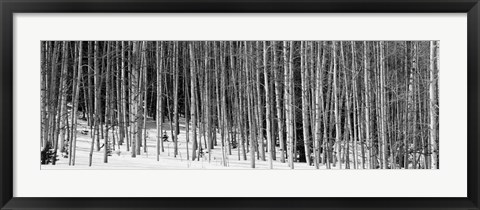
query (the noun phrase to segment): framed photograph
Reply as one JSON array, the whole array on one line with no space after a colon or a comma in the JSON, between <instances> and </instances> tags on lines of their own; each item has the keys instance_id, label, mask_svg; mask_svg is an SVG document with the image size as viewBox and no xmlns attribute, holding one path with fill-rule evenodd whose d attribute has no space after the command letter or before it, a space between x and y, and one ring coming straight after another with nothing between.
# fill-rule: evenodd
<instances>
[{"instance_id":1,"label":"framed photograph","mask_svg":"<svg viewBox=\"0 0 480 210\"><path fill-rule=\"evenodd\" d=\"M210 209L214 208L229 209L372 209L479 209L477 107L479 44L479 0L388 1L294 1L284 0L234 1L191 0L173 1L39 1L1 1L1 122L0 209Z\"/></svg>"}]
</instances>

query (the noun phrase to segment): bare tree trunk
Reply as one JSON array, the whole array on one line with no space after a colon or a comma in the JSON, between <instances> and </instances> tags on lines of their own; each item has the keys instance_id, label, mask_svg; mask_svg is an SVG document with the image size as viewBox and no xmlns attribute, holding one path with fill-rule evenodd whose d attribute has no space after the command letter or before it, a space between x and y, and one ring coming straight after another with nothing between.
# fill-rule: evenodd
<instances>
[{"instance_id":1,"label":"bare tree trunk","mask_svg":"<svg viewBox=\"0 0 480 210\"><path fill-rule=\"evenodd\" d=\"M59 96L57 81L57 63L59 59L60 55L61 45L59 41L55 41L53 45L53 58L51 61L51 69L50 82L49 84L51 92L47 92L49 97L47 104L48 104L48 112L49 112L47 120L47 127L48 129L47 140L44 145L43 151L47 152L48 150L53 148L54 146L57 131L56 126L57 121L56 118L57 114L56 114L58 106L58 94Z\"/></svg>"},{"instance_id":2,"label":"bare tree trunk","mask_svg":"<svg viewBox=\"0 0 480 210\"><path fill-rule=\"evenodd\" d=\"M251 168L255 168L255 147L254 118L253 120L254 113L252 103L253 105L253 93L251 85L252 80L251 79L251 73L249 69L249 65L248 48L251 48L248 46L248 42L245 41L245 66L247 85L247 103L248 117L249 127L248 131L250 134L250 150Z\"/></svg>"},{"instance_id":3,"label":"bare tree trunk","mask_svg":"<svg viewBox=\"0 0 480 210\"><path fill-rule=\"evenodd\" d=\"M147 72L147 55L146 57L147 51L146 53L147 47L147 42L143 41L143 48L142 52L143 62L142 68L143 78L142 82L143 82L143 133L143 146L142 144L145 153L148 153L147 141L148 137L148 133L146 127L147 127L148 109L148 97L147 99L148 94L147 77L148 77Z\"/></svg>"},{"instance_id":4,"label":"bare tree trunk","mask_svg":"<svg viewBox=\"0 0 480 210\"><path fill-rule=\"evenodd\" d=\"M42 148L46 145L47 137L46 130L48 129L46 124L47 118L47 97L46 99L47 93L47 67L48 69L47 60L48 60L46 55L48 55L48 43L46 42L41 42L41 108L40 106L41 112L41 148Z\"/></svg>"},{"instance_id":5,"label":"bare tree trunk","mask_svg":"<svg viewBox=\"0 0 480 210\"><path fill-rule=\"evenodd\" d=\"M123 118L123 110L122 106L123 102L121 85L121 74L120 63L123 61L119 58L118 54L123 52L124 51L120 51L120 43L118 40L116 43L115 55L116 59L116 90L117 98L116 103L117 111L118 131L119 136L118 141L118 149L120 149L120 144L121 146L124 142L125 136L125 132Z\"/></svg>"},{"instance_id":6,"label":"bare tree trunk","mask_svg":"<svg viewBox=\"0 0 480 210\"><path fill-rule=\"evenodd\" d=\"M326 151L327 169L331 169L332 163L335 168L336 162L334 153L335 141L333 136L335 132L333 132L335 124L334 111L331 110L334 108L333 92L333 88L328 88L326 96L327 96L326 103L325 102L326 108L324 114L324 135ZM333 68L334 64L333 59L329 59L330 63L328 73L326 74L328 78L327 80L327 84L329 87L333 86ZM324 42L324 49L326 49L326 45ZM333 53L333 48L331 52ZM333 54L331 55L333 58Z\"/></svg>"},{"instance_id":7,"label":"bare tree trunk","mask_svg":"<svg viewBox=\"0 0 480 210\"><path fill-rule=\"evenodd\" d=\"M129 126L130 126L129 117L128 117L130 113L127 113L127 104L129 100L128 99L126 95L127 91L128 91L126 87L127 83L126 79L125 62L125 44L123 40L121 43L121 49L122 47L121 54L121 104L122 108L123 120L124 133L126 137L126 150L129 151L130 149L130 135L131 137Z\"/></svg>"},{"instance_id":8,"label":"bare tree trunk","mask_svg":"<svg viewBox=\"0 0 480 210\"><path fill-rule=\"evenodd\" d=\"M134 105L134 92L133 88L135 84L134 81L134 71L137 60L134 57L134 52L136 56L136 53L133 49L133 43L134 42L131 41L127 42L128 47L127 48L129 49L127 53L127 61L129 61L127 64L127 68L128 76L126 80L126 87L128 87L127 91L128 93L128 98L126 102L128 105L128 113L129 123L128 130L130 142L129 148L132 149L134 148L133 144L136 144L135 140L136 138L136 122L135 118L136 114L135 113L134 114L136 105ZM134 150L133 149L132 154ZM136 81L136 76L135 79Z\"/></svg>"},{"instance_id":9,"label":"bare tree trunk","mask_svg":"<svg viewBox=\"0 0 480 210\"><path fill-rule=\"evenodd\" d=\"M349 145L352 139L351 125L350 110L351 112L350 105L350 100L349 102L350 97L349 88L347 80L347 73L348 75L346 64L344 50L343 41L341 41L340 44L340 51L341 59L340 63L341 63L344 74L343 73L344 83L344 87L345 91L343 92L342 90L342 96L345 92L345 115L346 121L344 125L344 145L343 147L344 149L345 169L350 169L349 150ZM344 103L340 102L340 106ZM340 107L341 111L344 108ZM344 97L340 97L341 99Z\"/></svg>"},{"instance_id":10,"label":"bare tree trunk","mask_svg":"<svg viewBox=\"0 0 480 210\"><path fill-rule=\"evenodd\" d=\"M368 42L364 41L364 74L365 100L365 132L368 151L368 159L370 167L368 168L373 169L373 154L372 156L373 148L373 141L370 136L370 104L371 106L370 99L370 90L369 85L370 83L369 78L369 74L370 68L368 64L367 55L368 51L367 50L367 43Z\"/></svg>"},{"instance_id":11,"label":"bare tree trunk","mask_svg":"<svg viewBox=\"0 0 480 210\"><path fill-rule=\"evenodd\" d=\"M437 41L430 41L430 83L429 87L430 105L430 128L429 126L430 133L430 137L432 156L432 169L438 169L438 158L437 129L437 107L436 84L437 78L436 71L436 67L435 63L438 59L438 45Z\"/></svg>"},{"instance_id":12,"label":"bare tree trunk","mask_svg":"<svg viewBox=\"0 0 480 210\"><path fill-rule=\"evenodd\" d=\"M220 46L220 64L221 68L220 77L220 88L221 94L220 92L221 102L221 129L222 143L222 147L224 147L225 143L223 142L227 142L229 148L229 154L231 154L231 149L230 145L231 145L228 137L230 132L228 132L226 127L228 127L227 117L227 113L226 111L227 107L226 86L226 79L225 57L224 55L226 51L226 43L221 41ZM223 161L225 166L228 166L228 158L227 154L224 154L228 151L224 151L222 154Z\"/></svg>"},{"instance_id":13,"label":"bare tree trunk","mask_svg":"<svg viewBox=\"0 0 480 210\"><path fill-rule=\"evenodd\" d=\"M143 86L145 74L144 73L144 68L146 65L146 58L145 53L146 47L146 43L147 42L143 41L139 44L139 49L138 54L139 64L137 67L138 74L137 87L137 92L135 93L137 98L136 103L137 117L136 121L137 125L137 140L136 151L137 155L140 155L142 146L144 146L142 142L145 138L143 134L144 126L144 120L146 116L144 116L144 108L145 110L143 99L144 93L143 95L144 88L143 90L144 84Z\"/></svg>"},{"instance_id":14,"label":"bare tree trunk","mask_svg":"<svg viewBox=\"0 0 480 210\"><path fill-rule=\"evenodd\" d=\"M236 85L237 77L236 79L237 74L233 72L233 77L232 77L234 85L234 90L236 94L237 92L237 99L236 112L238 116L237 119L237 123L240 131L240 142L241 140L239 147L241 147L243 160L247 160L247 153L248 147L246 146L247 142L246 131L246 126L245 113L249 113L245 111L244 110L245 106L244 105L244 91L239 91L239 87ZM238 78L239 84L247 84L244 81L243 71L237 70L238 74ZM231 66L233 69L234 67L233 46L233 42L231 42L230 52ZM242 52L241 43L242 42L238 42L239 50L239 52ZM242 69L242 62L238 61L239 65L238 69Z\"/></svg>"},{"instance_id":15,"label":"bare tree trunk","mask_svg":"<svg viewBox=\"0 0 480 210\"><path fill-rule=\"evenodd\" d=\"M94 88L93 86L94 92L95 101L94 112L94 133L92 137L91 146L89 154L89 166L93 165L92 164L94 146L96 137L98 139L98 106L99 106L98 97L97 87L98 83L98 72L97 59L97 55L96 53L98 49L98 42L96 41L94 42L94 46L93 53L94 57L93 61L94 65L93 73L94 77ZM91 57L90 53L92 52L89 49L89 57Z\"/></svg>"},{"instance_id":16,"label":"bare tree trunk","mask_svg":"<svg viewBox=\"0 0 480 210\"><path fill-rule=\"evenodd\" d=\"M356 64L356 57L355 55L356 51L355 44L357 44L353 41L351 42L352 46L352 78L353 84L352 82L353 90L353 122L353 146L354 168L357 169L358 167L358 139L359 139L358 135L359 131L358 117L360 114L358 113L358 109L357 88L357 78L356 78L358 74ZM362 158L361 160L362 168L364 168L364 159ZM362 155L363 153L363 144L361 140L360 142L362 145Z\"/></svg>"},{"instance_id":17,"label":"bare tree trunk","mask_svg":"<svg viewBox=\"0 0 480 210\"><path fill-rule=\"evenodd\" d=\"M110 110L111 99L110 92L109 92L111 87L110 86L110 48L111 42L107 41L107 56L106 77L106 92L105 117L105 123L106 129L104 143L104 163L108 163L109 143L109 128L112 124L112 122L109 122L110 118Z\"/></svg>"},{"instance_id":18,"label":"bare tree trunk","mask_svg":"<svg viewBox=\"0 0 480 210\"><path fill-rule=\"evenodd\" d=\"M215 77L217 78L214 85L216 94L215 93L216 107L216 115L217 125L216 127L219 131L221 135L221 148L222 158L221 162L225 167L226 165L226 159L225 136L224 129L223 112L222 114L223 106L222 108L223 103L221 101L224 99L219 99L222 97L220 91L220 85L219 83L223 81L222 74L225 68L223 65L223 60L221 65L219 60L222 60L221 56L218 49L217 42L213 42L214 57L214 61ZM222 43L220 43L220 51L223 51L222 47ZM216 133L218 132L214 132L215 140L216 138Z\"/></svg>"},{"instance_id":19,"label":"bare tree trunk","mask_svg":"<svg viewBox=\"0 0 480 210\"><path fill-rule=\"evenodd\" d=\"M139 120L138 111L138 96L139 98L138 89L138 83L139 77L138 79L139 71L138 65L139 53L139 45L138 41L133 41L132 49L132 53L130 59L133 62L130 74L131 90L129 96L130 94L131 101L130 105L131 111L131 121L132 125L131 125L133 132L133 136L131 144L132 148L131 153L132 151L132 157L135 158L137 154L137 148L138 142L142 139L138 135L138 118Z\"/></svg>"},{"instance_id":20,"label":"bare tree trunk","mask_svg":"<svg viewBox=\"0 0 480 210\"><path fill-rule=\"evenodd\" d=\"M210 164L211 158L211 150L213 147L212 129L211 122L211 111L210 98L211 94L210 87L210 71L208 68L209 61L208 52L208 42L204 42L205 56L205 70L204 68L205 74L205 93L204 100L205 116L204 114L206 126L204 130L204 132L206 132L207 147L208 153L208 160Z\"/></svg>"},{"instance_id":21,"label":"bare tree trunk","mask_svg":"<svg viewBox=\"0 0 480 210\"><path fill-rule=\"evenodd\" d=\"M267 64L267 45L265 40L263 43L263 56L264 76L264 80L265 84L264 86L265 90L266 112L266 123L267 139L269 158L269 168L273 170L273 158L272 143L271 124L270 119L271 115L270 110L271 112L270 103L270 97L268 81L269 81L268 75Z\"/></svg>"},{"instance_id":22,"label":"bare tree trunk","mask_svg":"<svg viewBox=\"0 0 480 210\"><path fill-rule=\"evenodd\" d=\"M300 54L301 60L301 81L302 91L301 95L302 101L302 118L303 132L304 146L307 165L311 165L310 157L311 155L310 151L310 147L309 122L310 122L309 115L309 103L308 92L310 88L308 85L308 80L310 79L308 74L308 70L306 68L306 51L305 42L301 40L301 50Z\"/></svg>"},{"instance_id":23,"label":"bare tree trunk","mask_svg":"<svg viewBox=\"0 0 480 210\"><path fill-rule=\"evenodd\" d=\"M89 120L88 124L90 127L90 134L93 139L94 135L93 131L95 122L94 112L94 108L95 109L93 104L94 100L93 90L94 88L94 84L92 84L92 75L94 78L94 66L93 61L94 63L93 54L93 49L94 51L93 42L89 40L88 45L88 53L87 51L88 57L88 68L87 72L88 74L87 78L88 82L87 81L88 91L88 100Z\"/></svg>"},{"instance_id":24,"label":"bare tree trunk","mask_svg":"<svg viewBox=\"0 0 480 210\"><path fill-rule=\"evenodd\" d=\"M79 41L78 48L78 65L77 70L78 68L77 83L75 89L74 99L73 102L72 121L72 149L70 154L71 158L71 165L75 165L76 146L77 132L77 115L78 107L79 101L78 103L79 97L80 83L82 76L82 43L83 42Z\"/></svg>"},{"instance_id":25,"label":"bare tree trunk","mask_svg":"<svg viewBox=\"0 0 480 210\"><path fill-rule=\"evenodd\" d=\"M415 71L416 73L417 67L416 69L417 63L417 47L416 43L412 43L413 47L412 64L411 68L412 68L410 72L408 96L409 106L408 111L409 113L412 108L413 114L413 121L409 118L409 122L413 122L412 125L412 130L413 148L413 169L417 169L417 146L416 129L417 125L416 112L416 104L414 90L414 81L415 83L414 76Z\"/></svg>"},{"instance_id":26,"label":"bare tree trunk","mask_svg":"<svg viewBox=\"0 0 480 210\"><path fill-rule=\"evenodd\" d=\"M179 81L178 54L178 42L175 41L173 44L174 56L174 66L173 70L174 76L174 85L173 89L174 95L174 105L173 109L174 113L174 118L175 124L173 137L174 145L174 156L175 158L178 154L178 140L179 128L178 103L178 93Z\"/></svg>"},{"instance_id":27,"label":"bare tree trunk","mask_svg":"<svg viewBox=\"0 0 480 210\"><path fill-rule=\"evenodd\" d=\"M333 88L334 102L335 122L336 137L335 144L337 148L336 151L337 160L339 165L339 168L342 169L340 147L341 149L340 125L339 104L338 96L337 77L336 48L336 43L337 42L333 41Z\"/></svg>"},{"instance_id":28,"label":"bare tree trunk","mask_svg":"<svg viewBox=\"0 0 480 210\"><path fill-rule=\"evenodd\" d=\"M321 117L324 112L323 85L323 71L325 67L325 58L326 52L324 48L322 53L322 47L323 43L319 41L318 45L317 62L317 66L315 80L316 84L315 111L315 122L316 120L315 129L315 137L314 141L316 144L314 151L315 157L315 165L316 169L319 169L320 149L322 138L321 126L322 118L325 120L325 117ZM323 151L325 152L326 147ZM323 140L326 141L326 139Z\"/></svg>"},{"instance_id":29,"label":"bare tree trunk","mask_svg":"<svg viewBox=\"0 0 480 210\"><path fill-rule=\"evenodd\" d=\"M280 160L283 164L285 161L285 155L284 134L284 123L282 106L281 101L282 89L280 81L282 73L282 71L277 65L278 61L277 52L276 41L273 41L273 47L272 45L273 51L273 70L275 86L276 111L277 112L278 134L278 139L280 147L280 153L281 155Z\"/></svg>"},{"instance_id":30,"label":"bare tree trunk","mask_svg":"<svg viewBox=\"0 0 480 210\"><path fill-rule=\"evenodd\" d=\"M163 59L162 52L163 46L163 42L157 41L156 44L156 62L157 66L156 73L157 84L156 95L156 124L157 134L156 155L157 161L159 161L160 151L160 146L162 135L162 113L163 109L162 102L162 75Z\"/></svg>"},{"instance_id":31,"label":"bare tree trunk","mask_svg":"<svg viewBox=\"0 0 480 210\"><path fill-rule=\"evenodd\" d=\"M256 97L257 106L255 107L257 118L257 135L258 135L257 139L257 143L260 142L259 147L258 149L260 153L260 157L262 161L265 161L265 150L263 134L263 106L261 98L260 77L261 68L260 67L260 50L261 46L260 45L260 41L256 41L256 83L255 81L256 87Z\"/></svg>"},{"instance_id":32,"label":"bare tree trunk","mask_svg":"<svg viewBox=\"0 0 480 210\"><path fill-rule=\"evenodd\" d=\"M191 112L192 126L193 136L192 157L192 161L195 161L196 156L197 144L197 114L196 110L197 106L196 97L197 96L196 83L195 60L194 47L192 42L189 42L190 64L190 71L191 79L190 77L191 85ZM198 147L199 152L201 149L201 147ZM198 158L200 159L200 155Z\"/></svg>"},{"instance_id":33,"label":"bare tree trunk","mask_svg":"<svg viewBox=\"0 0 480 210\"><path fill-rule=\"evenodd\" d=\"M101 139L104 139L105 137L105 131L104 127L107 120L106 121L105 115L106 117L106 112L107 106L103 107L102 106L102 103L100 103L100 131ZM100 60L101 63L100 74L102 74L104 73L106 68L105 65L105 57L107 56L100 56L101 59ZM102 87L103 84L105 79L109 79L104 76L102 77L100 77L100 81L99 82L100 86L99 87ZM106 41L105 43L104 41L103 48L103 55L106 55L107 53ZM99 151L101 150L100 141L97 141L97 151ZM102 90L104 89L100 88L99 92L101 100L102 99ZM103 113L102 111L102 108L105 108L103 109Z\"/></svg>"},{"instance_id":34,"label":"bare tree trunk","mask_svg":"<svg viewBox=\"0 0 480 210\"><path fill-rule=\"evenodd\" d=\"M283 43L283 49L284 71L284 98L285 114L286 122L287 144L287 153L289 166L292 168L293 163L293 159L291 155L292 144L291 143L293 140L292 124L291 120L290 109L292 109L290 101L290 93L291 95L289 81L290 83L290 74L289 63L287 53L287 48L288 44L286 40Z\"/></svg>"},{"instance_id":35,"label":"bare tree trunk","mask_svg":"<svg viewBox=\"0 0 480 210\"><path fill-rule=\"evenodd\" d=\"M356 134L355 132L356 128L352 121L351 113L353 112L353 118L355 118L355 105L354 96L353 90L352 90L352 94L349 89L350 87L351 86L347 83L350 78L348 75L348 72L345 60L344 59L344 64L343 66L345 70L344 78L345 82L346 98L345 96L346 104L346 108L347 112L346 114L347 120L348 140L347 144L349 145L348 141L349 142L352 142L352 146L353 150L352 154L353 158L353 168L357 170L357 159L358 161L357 155ZM351 44L352 49L352 53L351 76L351 81L355 81L354 74L353 76L355 69L355 58L354 43L352 40ZM348 148L346 152L347 158L348 161L349 154L349 150ZM353 89L353 86L354 82L352 82L352 89ZM344 56L343 52L342 56ZM343 51L343 47L342 50Z\"/></svg>"},{"instance_id":36,"label":"bare tree trunk","mask_svg":"<svg viewBox=\"0 0 480 210\"><path fill-rule=\"evenodd\" d=\"M189 82L187 77L188 73L188 69L186 69L186 67L188 63L188 56L189 56L188 52L183 51L183 63L184 69L183 73L184 81L183 79L184 91L184 110L186 133L185 131L186 139L186 144L185 142L186 147L186 151L187 161L190 160L189 153L189 144L190 140L189 137L190 131L189 104L191 104L188 87ZM187 45L184 46L187 47Z\"/></svg>"},{"instance_id":37,"label":"bare tree trunk","mask_svg":"<svg viewBox=\"0 0 480 210\"><path fill-rule=\"evenodd\" d=\"M96 121L95 125L96 135L96 150L99 151L100 149L100 140L101 120L101 112L102 114L101 107L101 85L100 70L98 66L98 54L100 50L99 44L98 41L95 41L94 46L94 68L95 74L94 82L95 90L94 88L95 94L95 109Z\"/></svg>"},{"instance_id":38,"label":"bare tree trunk","mask_svg":"<svg viewBox=\"0 0 480 210\"><path fill-rule=\"evenodd\" d=\"M287 42L284 42L284 49L285 73L285 97L286 99L285 106L287 122L286 121L287 126L288 156L290 169L294 169L294 120L293 93L293 59L293 41L290 41L290 55L287 61Z\"/></svg>"},{"instance_id":39,"label":"bare tree trunk","mask_svg":"<svg viewBox=\"0 0 480 210\"><path fill-rule=\"evenodd\" d=\"M203 151L201 140L201 136L203 131L201 129L203 128L199 125L200 121L203 126L205 122L201 122L202 118L201 113L202 115L200 104L202 101L202 91L201 87L197 82L197 81L201 83L202 83L201 77L197 77L197 72L201 72L199 68L201 65L199 62L198 66L195 62L194 65L194 84L194 88L195 90L193 94L195 97L196 104L194 108L195 110L196 116L195 129L199 129L198 130L200 137L198 138L198 142L197 160L200 161ZM193 52L195 51L195 45L193 45L191 49L193 50L191 55L194 56ZM200 48L200 43L198 43L198 48ZM198 97L197 93L200 93L200 97ZM194 137L194 139L197 139L195 136ZM194 135L197 135L195 132Z\"/></svg>"},{"instance_id":40,"label":"bare tree trunk","mask_svg":"<svg viewBox=\"0 0 480 210\"><path fill-rule=\"evenodd\" d=\"M387 169L388 160L387 153L386 132L386 125L385 116L386 118L385 112L386 114L385 105L385 75L384 71L385 71L384 50L384 42L380 40L380 109L381 131L381 143L383 148L382 149L382 163L383 161L382 167L383 169Z\"/></svg>"},{"instance_id":41,"label":"bare tree trunk","mask_svg":"<svg viewBox=\"0 0 480 210\"><path fill-rule=\"evenodd\" d=\"M49 98L50 94L49 93L49 89L48 85L50 84L48 75L49 70L48 70L51 65L51 59L54 57L51 53L51 42L42 42L42 63L41 86L41 112L42 128L41 126L42 131L41 148L42 151L46 148L49 137L48 135L49 131L49 105L50 101Z\"/></svg>"},{"instance_id":42,"label":"bare tree trunk","mask_svg":"<svg viewBox=\"0 0 480 210\"><path fill-rule=\"evenodd\" d=\"M53 147L54 151L54 155L52 159L52 164L55 165L56 163L56 159L58 147L58 141L63 142L65 141L64 137L65 137L66 127L68 123L65 119L67 116L67 112L66 108L67 102L66 103L67 97L66 99L67 89L67 76L68 54L68 41L63 41L62 63L62 67L60 79L60 85L59 98L60 96L59 104L60 108L57 123L58 121L58 126L57 130L62 133L60 133L60 140L58 140L58 137L55 138ZM70 147L71 147L71 142L69 143ZM69 165L71 163L69 160Z\"/></svg>"}]
</instances>

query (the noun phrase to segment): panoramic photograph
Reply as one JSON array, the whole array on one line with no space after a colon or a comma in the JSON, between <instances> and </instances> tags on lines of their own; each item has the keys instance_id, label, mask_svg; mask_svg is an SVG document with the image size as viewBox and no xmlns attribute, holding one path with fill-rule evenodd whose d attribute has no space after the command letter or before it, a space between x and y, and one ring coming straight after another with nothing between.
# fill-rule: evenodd
<instances>
[{"instance_id":1,"label":"panoramic photograph","mask_svg":"<svg viewBox=\"0 0 480 210\"><path fill-rule=\"evenodd\" d=\"M176 169L213 170L281 170L338 170L439 169L439 54L440 42L435 40L412 41L394 40L363 41L355 40L286 40L150 41L122 40L115 41L93 40L77 41L60 40L56 41L41 41L41 101L40 170L62 170L89 169L96 170L129 169L168 170Z\"/></svg>"}]
</instances>

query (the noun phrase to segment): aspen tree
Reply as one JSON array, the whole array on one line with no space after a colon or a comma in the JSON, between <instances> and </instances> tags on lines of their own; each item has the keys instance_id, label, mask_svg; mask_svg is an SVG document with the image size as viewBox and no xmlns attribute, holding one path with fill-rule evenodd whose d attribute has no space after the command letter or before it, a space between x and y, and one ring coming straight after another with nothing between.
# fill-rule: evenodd
<instances>
[{"instance_id":1,"label":"aspen tree","mask_svg":"<svg viewBox=\"0 0 480 210\"><path fill-rule=\"evenodd\" d=\"M306 58L307 60L305 43L303 40L300 44L301 44L300 48L301 66L301 81L302 91L301 95L302 105L302 118L304 146L307 165L311 165L310 158L311 155L310 152L309 120L309 104L308 91L310 87L308 87L308 80L310 79L308 74L308 70L306 68Z\"/></svg>"},{"instance_id":2,"label":"aspen tree","mask_svg":"<svg viewBox=\"0 0 480 210\"><path fill-rule=\"evenodd\" d=\"M259 150L261 160L265 162L265 150L263 134L263 107L261 92L260 81L261 83L260 76L261 70L260 66L261 62L260 50L261 46L260 45L260 41L256 41L256 66L255 70L256 74L255 80L256 88L256 99L255 101L257 102L255 107L257 123L257 145L259 141L260 142L258 150Z\"/></svg>"},{"instance_id":3,"label":"aspen tree","mask_svg":"<svg viewBox=\"0 0 480 210\"><path fill-rule=\"evenodd\" d=\"M286 70L277 66L278 62L277 49L276 41L272 41L273 61L273 71L275 86L275 91L276 109L278 128L278 139L280 147L280 162L284 163L285 161L285 154L284 133L284 122L282 104L282 91L281 80L282 70L284 71Z\"/></svg>"},{"instance_id":4,"label":"aspen tree","mask_svg":"<svg viewBox=\"0 0 480 210\"><path fill-rule=\"evenodd\" d=\"M437 159L438 154L437 136L436 138L437 132L437 120L436 115L437 117L436 98L436 82L437 80L435 72L437 69L435 63L438 58L438 45L437 41L430 41L430 83L429 87L430 105L430 134L431 147L432 155L432 169L438 169L438 161Z\"/></svg>"},{"instance_id":5,"label":"aspen tree","mask_svg":"<svg viewBox=\"0 0 480 210\"><path fill-rule=\"evenodd\" d=\"M249 68L249 61L248 52L250 47L248 46L248 42L245 41L245 67L247 86L247 100L248 120L249 124L250 142L250 150L251 168L255 168L255 139L256 135L254 131L255 124L254 123L253 97L252 78L251 74L252 74L248 68ZM252 50L249 51L252 52Z\"/></svg>"},{"instance_id":6,"label":"aspen tree","mask_svg":"<svg viewBox=\"0 0 480 210\"><path fill-rule=\"evenodd\" d=\"M109 92L110 88L110 60L110 52L111 42L107 41L107 56L106 77L106 95L105 93L106 98L106 102L105 107L106 107L105 116L106 131L104 141L104 163L107 163L108 161L109 139L109 129L112 124L112 122L111 121L109 126L110 114L110 112L111 96Z\"/></svg>"},{"instance_id":7,"label":"aspen tree","mask_svg":"<svg viewBox=\"0 0 480 210\"><path fill-rule=\"evenodd\" d=\"M126 67L125 64L125 43L123 40L121 43L121 49L122 47L121 54L121 102L123 118L123 125L125 133L124 132L126 139L126 150L129 151L130 149L130 139L129 124L130 126L129 117L129 113L127 113L127 105L129 100L128 99L126 94L128 90L127 89Z\"/></svg>"},{"instance_id":8,"label":"aspen tree","mask_svg":"<svg viewBox=\"0 0 480 210\"><path fill-rule=\"evenodd\" d=\"M60 107L57 121L56 122L57 127L56 130L60 132L60 135L56 135L54 139L53 150L54 148L54 155L52 160L52 164L55 165L56 163L56 158L58 147L59 141L64 143L66 131L66 126L68 126L68 121L66 120L67 116L67 81L68 49L68 42L63 40L62 49L62 65L60 77L59 98L60 96L59 105L56 107ZM69 147L72 145L70 140ZM69 160L69 165L71 162ZM71 152L71 149L68 150ZM71 158L68 159L71 160Z\"/></svg>"},{"instance_id":9,"label":"aspen tree","mask_svg":"<svg viewBox=\"0 0 480 210\"><path fill-rule=\"evenodd\" d=\"M163 42L157 41L156 44L156 79L157 83L156 90L156 127L157 131L156 154L157 161L159 161L160 151L162 150L163 153L163 148L162 144L163 140L161 140L163 131L162 124L163 117L163 113L162 86L163 83L162 78L163 58L162 54L163 50Z\"/></svg>"},{"instance_id":10,"label":"aspen tree","mask_svg":"<svg viewBox=\"0 0 480 210\"><path fill-rule=\"evenodd\" d=\"M386 129L385 110L385 71L384 50L384 42L380 41L379 48L380 46L380 99L380 108L381 132L381 136L382 154L381 158L383 163L382 166L383 169L387 169L388 158L387 157Z\"/></svg>"},{"instance_id":11,"label":"aspen tree","mask_svg":"<svg viewBox=\"0 0 480 210\"><path fill-rule=\"evenodd\" d=\"M174 81L173 94L174 102L173 106L174 118L175 123L173 136L172 136L174 143L174 156L175 158L178 154L178 135L180 131L179 130L179 115L178 110L179 104L178 102L179 98L178 94L179 90L179 79L178 54L179 54L178 49L178 42L176 41L174 42L173 43L173 55L174 53L173 62L173 73Z\"/></svg>"},{"instance_id":12,"label":"aspen tree","mask_svg":"<svg viewBox=\"0 0 480 210\"><path fill-rule=\"evenodd\" d=\"M337 66L336 47L336 43L334 40L332 44L333 46L333 87L334 103L335 123L336 136L335 138L336 152L336 156L339 166L340 169L342 169L341 160L341 155L340 150L341 146L340 125L340 118L339 107L337 80Z\"/></svg>"},{"instance_id":13,"label":"aspen tree","mask_svg":"<svg viewBox=\"0 0 480 210\"><path fill-rule=\"evenodd\" d=\"M72 117L72 133L73 133L71 142L72 146L71 155L71 165L75 165L76 146L77 132L76 133L77 127L77 121L78 115L77 117L78 105L79 95L80 85L80 81L82 77L82 60L83 56L82 51L82 43L80 40L78 43L78 68L77 66L78 72L76 82L76 84L73 102L74 102L73 106Z\"/></svg>"},{"instance_id":14,"label":"aspen tree","mask_svg":"<svg viewBox=\"0 0 480 210\"><path fill-rule=\"evenodd\" d=\"M273 170L273 160L272 141L271 127L270 114L271 116L270 110L271 112L270 105L270 97L268 81L269 81L268 75L267 62L267 44L265 40L263 43L263 56L264 76L264 80L265 84L264 86L265 90L266 112L266 124L267 140L269 156L269 168Z\"/></svg>"}]
</instances>

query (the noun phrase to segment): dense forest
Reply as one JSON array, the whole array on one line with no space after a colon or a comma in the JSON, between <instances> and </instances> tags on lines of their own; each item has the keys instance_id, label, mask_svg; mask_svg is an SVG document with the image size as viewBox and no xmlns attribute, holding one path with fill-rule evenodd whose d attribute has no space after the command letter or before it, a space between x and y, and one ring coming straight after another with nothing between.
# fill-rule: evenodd
<instances>
[{"instance_id":1,"label":"dense forest","mask_svg":"<svg viewBox=\"0 0 480 210\"><path fill-rule=\"evenodd\" d=\"M108 167L109 162L121 155L128 156L121 160L128 165L128 160L154 156L156 164L167 160L176 163L201 161L207 164L216 160L225 169L235 162L244 163L244 168L255 168L262 164L271 169L279 165L293 169L300 165L313 169L439 169L439 41L41 41L41 165L58 165L62 162L69 167L75 166L76 162L83 161L90 166L97 164L95 157L101 156L102 164Z\"/></svg>"}]
</instances>

